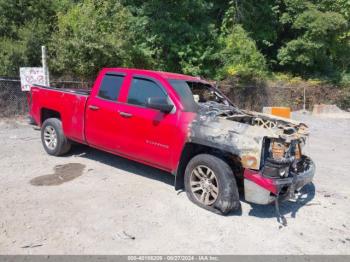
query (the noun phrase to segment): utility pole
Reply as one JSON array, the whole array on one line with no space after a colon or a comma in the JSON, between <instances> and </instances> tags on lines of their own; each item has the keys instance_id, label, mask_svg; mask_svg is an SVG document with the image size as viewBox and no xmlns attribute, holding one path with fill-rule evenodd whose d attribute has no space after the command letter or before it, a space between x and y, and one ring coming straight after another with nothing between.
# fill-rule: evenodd
<instances>
[{"instance_id":1,"label":"utility pole","mask_svg":"<svg viewBox=\"0 0 350 262\"><path fill-rule=\"evenodd\" d=\"M303 113L306 113L306 88L304 84L303 93Z\"/></svg>"},{"instance_id":2,"label":"utility pole","mask_svg":"<svg viewBox=\"0 0 350 262\"><path fill-rule=\"evenodd\" d=\"M48 86L50 85L49 77L49 73L48 69L47 62L46 47L44 46L41 47L42 55L42 65L44 72L45 81L45 85Z\"/></svg>"}]
</instances>

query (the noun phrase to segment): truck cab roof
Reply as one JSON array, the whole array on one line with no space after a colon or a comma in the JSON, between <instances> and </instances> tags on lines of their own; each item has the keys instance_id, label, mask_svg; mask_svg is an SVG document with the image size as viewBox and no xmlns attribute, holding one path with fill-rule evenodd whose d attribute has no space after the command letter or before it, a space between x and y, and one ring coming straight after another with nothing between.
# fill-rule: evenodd
<instances>
[{"instance_id":1,"label":"truck cab roof","mask_svg":"<svg viewBox=\"0 0 350 262\"><path fill-rule=\"evenodd\" d=\"M168 79L172 79L189 81L198 82L207 82L199 77L200 76L196 77L182 74L160 71L150 70L141 69L129 68L104 68L104 70L110 70L128 73L137 74L143 74L151 76L152 75L157 75L163 78Z\"/></svg>"}]
</instances>

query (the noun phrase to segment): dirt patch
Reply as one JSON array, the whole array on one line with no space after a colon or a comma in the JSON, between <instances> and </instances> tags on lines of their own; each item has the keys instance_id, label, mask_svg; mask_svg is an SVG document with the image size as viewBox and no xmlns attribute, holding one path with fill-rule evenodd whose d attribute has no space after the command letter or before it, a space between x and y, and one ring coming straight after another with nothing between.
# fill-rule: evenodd
<instances>
[{"instance_id":1,"label":"dirt patch","mask_svg":"<svg viewBox=\"0 0 350 262\"><path fill-rule=\"evenodd\" d=\"M49 186L60 185L64 183L72 180L82 175L85 165L77 163L67 163L69 164L61 165L56 165L54 169L54 173L33 178L29 183L35 186Z\"/></svg>"}]
</instances>

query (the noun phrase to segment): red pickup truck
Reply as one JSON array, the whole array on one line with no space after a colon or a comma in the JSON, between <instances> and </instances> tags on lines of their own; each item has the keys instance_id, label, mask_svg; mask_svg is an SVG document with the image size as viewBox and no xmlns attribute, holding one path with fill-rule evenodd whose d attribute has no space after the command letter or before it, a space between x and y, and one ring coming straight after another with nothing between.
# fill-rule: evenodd
<instances>
[{"instance_id":1,"label":"red pickup truck","mask_svg":"<svg viewBox=\"0 0 350 262\"><path fill-rule=\"evenodd\" d=\"M305 124L264 114L242 110L236 107L218 88L199 78L185 75L154 71L119 68L105 68L99 74L91 91L38 86L31 87L29 106L31 115L41 128L41 137L44 148L49 155L59 156L68 152L72 141L84 144L170 172L175 176L175 189L185 188L190 200L202 207L217 213L225 214L240 207L239 192L238 188L243 186L245 201L261 204L268 204L272 202L293 197L294 193L312 180L315 169L313 161L301 152L308 135L308 129Z\"/></svg>"}]
</instances>

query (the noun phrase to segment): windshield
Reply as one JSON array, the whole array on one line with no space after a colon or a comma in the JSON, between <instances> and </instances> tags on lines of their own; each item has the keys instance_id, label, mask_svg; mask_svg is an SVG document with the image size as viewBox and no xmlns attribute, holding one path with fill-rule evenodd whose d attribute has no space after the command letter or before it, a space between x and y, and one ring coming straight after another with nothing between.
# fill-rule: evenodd
<instances>
[{"instance_id":1,"label":"windshield","mask_svg":"<svg viewBox=\"0 0 350 262\"><path fill-rule=\"evenodd\" d=\"M179 96L184 107L185 111L196 112L198 108L199 103L214 102L219 103L225 105L230 105L230 102L220 93L221 92L209 84L206 84L201 82L197 82L181 80L169 80L169 82L175 90Z\"/></svg>"}]
</instances>

